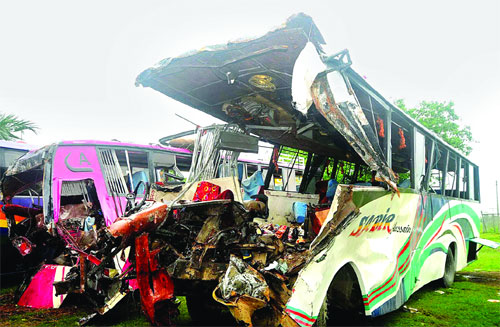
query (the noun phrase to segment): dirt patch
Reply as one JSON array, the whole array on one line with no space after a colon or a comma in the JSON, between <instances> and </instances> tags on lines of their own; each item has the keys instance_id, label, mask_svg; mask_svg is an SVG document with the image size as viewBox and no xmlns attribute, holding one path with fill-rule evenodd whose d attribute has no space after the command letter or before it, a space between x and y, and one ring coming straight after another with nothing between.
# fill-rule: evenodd
<instances>
[{"instance_id":1,"label":"dirt patch","mask_svg":"<svg viewBox=\"0 0 500 327\"><path fill-rule=\"evenodd\" d=\"M478 271L476 272L459 272L458 271L456 280L458 281L461 278L472 282L485 284L497 287L500 287L500 272L496 272Z\"/></svg>"}]
</instances>

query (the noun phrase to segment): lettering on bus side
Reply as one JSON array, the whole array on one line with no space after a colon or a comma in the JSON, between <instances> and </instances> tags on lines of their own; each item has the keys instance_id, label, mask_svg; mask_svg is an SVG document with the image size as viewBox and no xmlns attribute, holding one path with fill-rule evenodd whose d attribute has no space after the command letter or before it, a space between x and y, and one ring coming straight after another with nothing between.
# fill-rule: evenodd
<instances>
[{"instance_id":1,"label":"lettering on bus side","mask_svg":"<svg viewBox=\"0 0 500 327\"><path fill-rule=\"evenodd\" d=\"M79 165L82 166L84 162L85 163L90 167L75 167L70 165L68 161L69 158L72 153L70 151L65 158L65 164L68 169L73 172L93 172L93 169L91 168L91 164L83 152L80 153L80 158Z\"/></svg>"},{"instance_id":2,"label":"lettering on bus side","mask_svg":"<svg viewBox=\"0 0 500 327\"><path fill-rule=\"evenodd\" d=\"M360 219L359 226L351 232L349 236L353 236L358 237L366 232L385 231L390 234L392 231L390 225L394 220L396 216L395 214L389 214L389 210L388 208L385 214L379 214L368 216L364 216Z\"/></svg>"}]
</instances>

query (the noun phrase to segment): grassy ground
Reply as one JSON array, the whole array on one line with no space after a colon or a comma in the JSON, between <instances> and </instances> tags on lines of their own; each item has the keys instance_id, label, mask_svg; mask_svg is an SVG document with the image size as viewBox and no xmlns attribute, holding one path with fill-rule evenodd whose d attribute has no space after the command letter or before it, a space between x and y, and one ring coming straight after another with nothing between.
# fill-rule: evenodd
<instances>
[{"instance_id":1,"label":"grassy ground","mask_svg":"<svg viewBox=\"0 0 500 327\"><path fill-rule=\"evenodd\" d=\"M484 247L479 253L479 259L457 274L453 287L447 289L441 288L438 283L431 283L412 295L403 308L378 318L362 321L352 322L358 325L395 326L500 326L500 303L491 302L487 300L500 300L500 248L495 250ZM65 301L65 307L57 309L38 310L15 306L13 299L14 287L0 290L0 326L77 326L80 319L92 313L90 308L72 301ZM101 319L95 321L90 325L101 326L150 326L147 320L140 310L140 306L137 299L130 298ZM181 297L180 314L174 323L179 326L192 326L193 324L188 314L185 299ZM481 237L500 242L500 233L484 233Z\"/></svg>"},{"instance_id":2,"label":"grassy ground","mask_svg":"<svg viewBox=\"0 0 500 327\"><path fill-rule=\"evenodd\" d=\"M64 308L56 309L47 309L41 310L16 306L14 300L15 287L5 288L0 291L0 326L73 326L78 325L78 319L90 313L90 311L74 306L68 306Z\"/></svg>"},{"instance_id":3,"label":"grassy ground","mask_svg":"<svg viewBox=\"0 0 500 327\"><path fill-rule=\"evenodd\" d=\"M487 302L491 299L500 299L500 273L479 273L475 272L472 278L462 274L457 274L455 282L452 287L447 289L439 287L437 283L431 283L411 296L409 300L402 309L372 320L370 325L385 326L500 326L500 303Z\"/></svg>"},{"instance_id":4,"label":"grassy ground","mask_svg":"<svg viewBox=\"0 0 500 327\"><path fill-rule=\"evenodd\" d=\"M413 294L404 307L394 312L373 320L371 324L375 325L396 326L500 326L500 303L488 302L488 300L500 300L500 248L494 249L483 247L478 254L478 259L459 272L452 287L447 289L443 288L436 282L430 284ZM500 242L500 233L482 233L481 237L487 239Z\"/></svg>"}]
</instances>

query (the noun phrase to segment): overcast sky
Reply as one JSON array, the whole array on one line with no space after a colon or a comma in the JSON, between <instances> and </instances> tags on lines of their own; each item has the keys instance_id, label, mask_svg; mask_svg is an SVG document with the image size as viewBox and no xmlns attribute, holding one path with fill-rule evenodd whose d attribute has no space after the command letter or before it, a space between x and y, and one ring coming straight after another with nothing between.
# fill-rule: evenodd
<instances>
[{"instance_id":1,"label":"overcast sky","mask_svg":"<svg viewBox=\"0 0 500 327\"><path fill-rule=\"evenodd\" d=\"M480 166L483 208L495 208L495 180L500 180L499 160L500 98L500 1L417 1L411 4L401 1L177 1L50 1L34 1L4 0L0 5L0 110L35 122L40 128L37 135L28 133L23 136L26 142L41 145L65 139L115 139L140 143L156 142L160 137L192 128L189 124L174 115L178 113L202 125L215 121L211 117L189 108L153 90L134 86L135 78L142 71L164 58L178 55L186 51L243 37L261 35L284 22L293 13L304 12L312 17L322 33L332 53L348 47L353 61L353 68L389 100L404 98L410 106L423 100L454 101L456 110L465 124L470 125L477 143L470 158Z\"/></svg>"}]
</instances>

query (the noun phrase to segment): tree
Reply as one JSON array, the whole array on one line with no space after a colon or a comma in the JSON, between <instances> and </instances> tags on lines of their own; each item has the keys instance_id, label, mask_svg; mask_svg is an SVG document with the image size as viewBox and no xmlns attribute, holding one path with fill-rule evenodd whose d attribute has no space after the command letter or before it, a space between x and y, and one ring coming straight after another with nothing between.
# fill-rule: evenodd
<instances>
[{"instance_id":1,"label":"tree","mask_svg":"<svg viewBox=\"0 0 500 327\"><path fill-rule=\"evenodd\" d=\"M472 150L471 144L473 141L472 135L469 125L461 126L459 117L455 112L453 102L422 101L417 108L407 108L403 99L397 99L394 104L407 113L413 118L419 122L424 126L438 135L449 144L466 155L469 155Z\"/></svg>"},{"instance_id":2,"label":"tree","mask_svg":"<svg viewBox=\"0 0 500 327\"><path fill-rule=\"evenodd\" d=\"M16 116L12 114L8 114L0 113L0 140L18 140L23 138L15 134L21 132L30 130L36 134L38 127L34 123L27 120L21 119Z\"/></svg>"}]
</instances>

